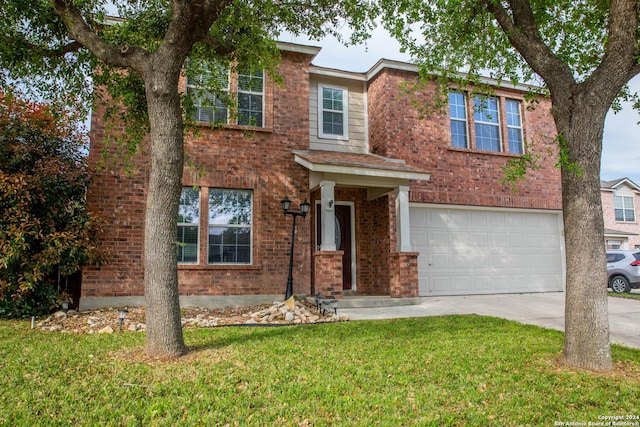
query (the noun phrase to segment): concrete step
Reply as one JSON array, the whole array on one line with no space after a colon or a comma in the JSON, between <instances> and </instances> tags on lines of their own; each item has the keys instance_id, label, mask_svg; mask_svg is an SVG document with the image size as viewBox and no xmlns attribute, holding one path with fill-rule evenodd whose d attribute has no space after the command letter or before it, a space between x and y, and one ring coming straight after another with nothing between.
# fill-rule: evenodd
<instances>
[{"instance_id":1,"label":"concrete step","mask_svg":"<svg viewBox=\"0 0 640 427\"><path fill-rule=\"evenodd\" d=\"M420 304L421 301L419 297L411 298L394 298L387 296L346 296L338 300L337 304L338 310L342 308L364 308L387 307L415 305Z\"/></svg>"}]
</instances>

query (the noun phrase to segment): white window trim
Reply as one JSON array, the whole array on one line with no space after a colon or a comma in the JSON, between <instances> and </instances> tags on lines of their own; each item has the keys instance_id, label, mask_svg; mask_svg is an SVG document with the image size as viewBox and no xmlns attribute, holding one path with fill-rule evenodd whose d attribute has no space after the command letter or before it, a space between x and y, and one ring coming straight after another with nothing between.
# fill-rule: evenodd
<instances>
[{"instance_id":1,"label":"white window trim","mask_svg":"<svg viewBox=\"0 0 640 427\"><path fill-rule=\"evenodd\" d=\"M470 147L469 117L467 101L468 99L467 94L463 91L454 90L450 90L449 93L454 93L461 94L463 98L463 103L465 118L463 119L451 116L449 111L449 117L451 121L463 122L465 127L465 147L458 147L453 145L453 138L451 126L450 125L449 134L451 141L450 146L454 148L467 149L471 148Z\"/></svg>"},{"instance_id":2,"label":"white window trim","mask_svg":"<svg viewBox=\"0 0 640 427\"><path fill-rule=\"evenodd\" d=\"M348 103L349 93L347 87L318 83L318 138L340 140L349 140L349 101ZM322 93L324 88L341 90L343 93L343 135L327 134L323 133L323 98Z\"/></svg>"},{"instance_id":3,"label":"white window trim","mask_svg":"<svg viewBox=\"0 0 640 427\"><path fill-rule=\"evenodd\" d=\"M206 265L211 266L249 266L254 265L254 217L255 219L254 202L255 192L251 189L232 188L214 187L208 187L207 192L206 232L207 234L206 261ZM246 228L251 228L250 237L250 258L249 263L239 263L219 262L209 263L210 229L211 227ZM245 191L251 191L251 224L247 225L243 224L229 224L225 225L219 224L211 224L209 217L209 195L211 190Z\"/></svg>"},{"instance_id":4,"label":"white window trim","mask_svg":"<svg viewBox=\"0 0 640 427\"><path fill-rule=\"evenodd\" d=\"M474 123L474 148L481 151L501 153L505 152L503 139L502 134L502 119L500 109L501 111L501 98L494 96L485 96L477 95L473 97L474 117L473 116ZM490 126L496 127L498 131L498 151L483 149L485 148L478 148L478 144L477 125L481 125ZM479 98L490 99L496 101L496 105L497 123L489 122L482 120L477 120L475 116L476 112L476 99Z\"/></svg>"},{"instance_id":5,"label":"white window trim","mask_svg":"<svg viewBox=\"0 0 640 427\"><path fill-rule=\"evenodd\" d=\"M262 71L262 91L258 92L246 90L241 90L239 84L239 78L240 72L237 73L235 78L236 80L236 91L237 95L243 94L254 95L260 95L262 98L262 113L262 122L259 126L253 125L240 125L243 126L248 126L256 128L265 128L265 83L266 78L264 69ZM235 118L235 124L238 124L239 117ZM237 109L239 110L239 104ZM238 116L240 115L238 111Z\"/></svg>"},{"instance_id":6,"label":"white window trim","mask_svg":"<svg viewBox=\"0 0 640 427\"><path fill-rule=\"evenodd\" d=\"M505 117L505 123L507 130L507 137L506 152L511 154L520 155L525 155L525 145L523 129L523 125L524 121L523 114L522 103L520 100L511 98L505 98L504 103L506 112L506 106L509 101L517 103L520 123L520 126L515 126L509 125L507 117ZM518 129L520 136L520 145L521 153L511 153L510 149L511 141L509 140L508 129Z\"/></svg>"},{"instance_id":7,"label":"white window trim","mask_svg":"<svg viewBox=\"0 0 640 427\"><path fill-rule=\"evenodd\" d=\"M635 199L632 195L620 194L614 194L614 218L616 222L623 223L635 223L637 220L635 203ZM631 199L632 208L633 212L633 220L628 220L624 211L629 210L624 208L624 199L626 198ZM615 215L616 205L616 198L621 198L622 203L622 207L623 219L621 220L616 220Z\"/></svg>"},{"instance_id":8,"label":"white window trim","mask_svg":"<svg viewBox=\"0 0 640 427\"><path fill-rule=\"evenodd\" d=\"M200 232L201 226L200 222L202 217L201 204L200 195L201 197L201 188L198 188L198 221L194 223L177 222L177 226L190 227L197 227L197 242L196 261L178 261L178 265L198 265L200 262ZM191 188L183 186L182 189Z\"/></svg>"}]
</instances>

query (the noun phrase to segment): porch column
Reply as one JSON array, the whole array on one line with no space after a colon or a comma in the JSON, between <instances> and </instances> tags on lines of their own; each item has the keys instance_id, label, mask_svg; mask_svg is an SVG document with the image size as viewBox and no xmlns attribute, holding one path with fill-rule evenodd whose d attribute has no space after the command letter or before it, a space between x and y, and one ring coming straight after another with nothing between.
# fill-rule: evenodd
<instances>
[{"instance_id":1,"label":"porch column","mask_svg":"<svg viewBox=\"0 0 640 427\"><path fill-rule=\"evenodd\" d=\"M410 231L409 200L409 186L400 186L395 189L396 201L396 216L397 248L397 252L411 252Z\"/></svg>"},{"instance_id":2,"label":"porch column","mask_svg":"<svg viewBox=\"0 0 640 427\"><path fill-rule=\"evenodd\" d=\"M321 240L320 251L336 251L335 236L335 198L334 194L335 186L335 181L320 181L321 197L320 215L321 221Z\"/></svg>"}]
</instances>

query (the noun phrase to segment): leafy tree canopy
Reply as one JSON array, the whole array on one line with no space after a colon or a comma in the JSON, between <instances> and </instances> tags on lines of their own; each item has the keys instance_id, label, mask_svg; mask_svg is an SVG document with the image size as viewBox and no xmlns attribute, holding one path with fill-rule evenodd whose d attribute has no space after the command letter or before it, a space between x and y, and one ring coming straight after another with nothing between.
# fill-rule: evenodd
<instances>
[{"instance_id":1,"label":"leafy tree canopy","mask_svg":"<svg viewBox=\"0 0 640 427\"><path fill-rule=\"evenodd\" d=\"M41 301L56 294L50 291L55 274L69 275L79 270L80 266L98 262L100 258L96 240L100 230L99 220L85 209L85 189L89 179L82 148L85 144L85 135L78 130L74 116L68 112L45 105L26 102L9 93L0 92L0 195L0 301L0 315L24 314L30 310L47 311L49 301ZM23 306L25 311L14 309ZM33 298L38 294L43 298Z\"/></svg>"}]
</instances>

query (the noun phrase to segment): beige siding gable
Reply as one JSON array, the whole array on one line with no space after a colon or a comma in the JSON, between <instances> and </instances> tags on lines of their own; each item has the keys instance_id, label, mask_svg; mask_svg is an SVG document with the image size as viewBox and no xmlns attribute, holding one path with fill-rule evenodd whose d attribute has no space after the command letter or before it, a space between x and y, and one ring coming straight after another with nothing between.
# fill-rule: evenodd
<instances>
[{"instance_id":1,"label":"beige siding gable","mask_svg":"<svg viewBox=\"0 0 640 427\"><path fill-rule=\"evenodd\" d=\"M310 149L317 150L364 153L368 152L366 92L363 82L324 76L312 76L310 83ZM346 116L348 120L345 137L327 136L321 134L320 125L319 93L320 87L343 89L348 95Z\"/></svg>"}]
</instances>

